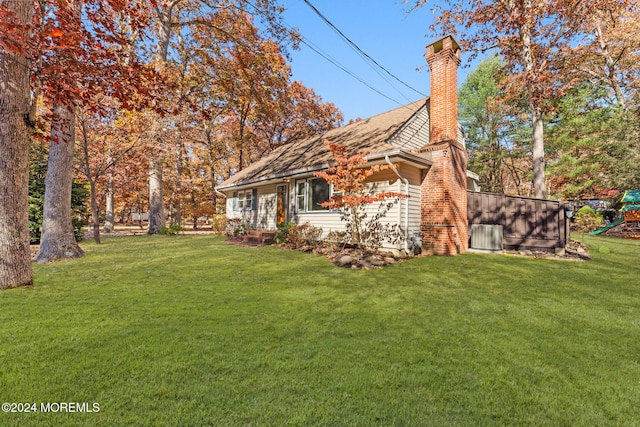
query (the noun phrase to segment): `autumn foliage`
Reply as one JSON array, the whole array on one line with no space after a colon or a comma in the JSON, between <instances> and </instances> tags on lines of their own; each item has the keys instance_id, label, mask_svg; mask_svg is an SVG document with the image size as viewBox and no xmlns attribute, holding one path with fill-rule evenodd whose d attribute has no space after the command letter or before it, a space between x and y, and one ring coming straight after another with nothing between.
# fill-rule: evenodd
<instances>
[{"instance_id":1,"label":"autumn foliage","mask_svg":"<svg viewBox=\"0 0 640 427\"><path fill-rule=\"evenodd\" d=\"M334 195L320 206L342 211L342 220L346 222L347 233L358 247L379 247L384 240L396 241L399 237L397 226L381 222L390 208L399 200L410 196L397 192L385 191L377 192L373 183L369 182L369 178L379 172L393 168L387 164L366 166L368 152L358 153L347 155L347 148L325 140L328 149L332 152L334 164L325 172L316 172L315 176L323 179L333 186ZM377 212L372 213L369 208L379 202Z\"/></svg>"}]
</instances>

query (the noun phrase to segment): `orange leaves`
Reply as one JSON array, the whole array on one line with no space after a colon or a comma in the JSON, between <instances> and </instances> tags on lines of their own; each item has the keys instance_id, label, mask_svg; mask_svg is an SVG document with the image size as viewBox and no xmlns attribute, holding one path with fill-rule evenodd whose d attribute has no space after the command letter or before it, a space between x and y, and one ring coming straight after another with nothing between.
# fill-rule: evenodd
<instances>
[{"instance_id":1,"label":"orange leaves","mask_svg":"<svg viewBox=\"0 0 640 427\"><path fill-rule=\"evenodd\" d=\"M65 34L64 33L61 29L57 28L52 28L54 29L44 30L42 34L46 37L58 38L63 36Z\"/></svg>"},{"instance_id":2,"label":"orange leaves","mask_svg":"<svg viewBox=\"0 0 640 427\"><path fill-rule=\"evenodd\" d=\"M367 161L366 157L368 153L359 153L347 156L347 148L325 141L334 158L336 164L329 168L327 172L318 172L313 175L326 180L333 188L334 195L320 206L327 208L341 210L341 220L346 222L345 231L352 241L360 247L380 247L383 240L394 241L399 240L398 227L382 220L395 202L382 203L390 200L408 198L405 194L389 191L375 192L375 183L371 187L365 184L375 173L392 168L390 165L373 165L366 168ZM368 205L381 202L381 204L374 215L368 216Z\"/></svg>"},{"instance_id":3,"label":"orange leaves","mask_svg":"<svg viewBox=\"0 0 640 427\"><path fill-rule=\"evenodd\" d=\"M347 157L347 148L325 141L333 156L335 165L330 167L326 172L316 172L314 175L325 180L333 186L334 193L340 193L332 197L321 206L333 209L346 208L352 209L357 207L387 200L405 198L409 196L395 192L385 192L371 193L366 191L366 182L373 175L378 172L390 169L391 165L374 165L366 167L368 152L354 154Z\"/></svg>"}]
</instances>

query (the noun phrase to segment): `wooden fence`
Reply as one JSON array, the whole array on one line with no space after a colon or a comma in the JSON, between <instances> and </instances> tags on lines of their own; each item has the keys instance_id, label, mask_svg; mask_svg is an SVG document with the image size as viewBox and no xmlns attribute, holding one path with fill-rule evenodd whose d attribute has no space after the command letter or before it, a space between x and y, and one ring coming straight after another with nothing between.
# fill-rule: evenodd
<instances>
[{"instance_id":1,"label":"wooden fence","mask_svg":"<svg viewBox=\"0 0 640 427\"><path fill-rule=\"evenodd\" d=\"M469 229L474 224L503 225L504 248L524 249L522 248L544 249L564 248L569 241L569 223L566 217L564 206L561 202L556 201L509 196L501 194L468 191L468 217Z\"/></svg>"}]
</instances>

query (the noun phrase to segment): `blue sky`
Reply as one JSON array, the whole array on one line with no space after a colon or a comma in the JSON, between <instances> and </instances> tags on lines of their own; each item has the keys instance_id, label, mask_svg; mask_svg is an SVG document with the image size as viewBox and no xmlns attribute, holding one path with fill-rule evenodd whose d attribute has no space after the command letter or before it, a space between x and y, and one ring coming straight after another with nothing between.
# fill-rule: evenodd
<instances>
[{"instance_id":1,"label":"blue sky","mask_svg":"<svg viewBox=\"0 0 640 427\"><path fill-rule=\"evenodd\" d=\"M299 51L291 51L293 80L298 80L321 96L325 102L332 102L344 113L345 119L366 118L392 109L423 97L383 72L377 73L349 46L302 0L281 0L286 8L284 18L287 24L298 29L305 39L385 96L378 93L332 64L302 43ZM406 84L425 94L429 95L429 71L424 57L426 45L439 38L428 30L433 18L428 6L408 14L401 0L309 0L320 12L366 53ZM459 75L459 85L463 82L470 69L461 67Z\"/></svg>"}]
</instances>

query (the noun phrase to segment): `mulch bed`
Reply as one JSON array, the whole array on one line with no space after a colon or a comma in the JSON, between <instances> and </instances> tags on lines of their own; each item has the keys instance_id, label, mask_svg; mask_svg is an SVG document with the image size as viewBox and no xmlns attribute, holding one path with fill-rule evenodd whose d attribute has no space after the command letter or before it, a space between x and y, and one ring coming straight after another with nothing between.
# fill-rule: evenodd
<instances>
[{"instance_id":1,"label":"mulch bed","mask_svg":"<svg viewBox=\"0 0 640 427\"><path fill-rule=\"evenodd\" d=\"M580 242L572 240L565 248L564 254L558 254L549 251L527 250L507 250L503 252L507 254L538 258L561 259L580 261L587 261L591 259L588 248Z\"/></svg>"},{"instance_id":2,"label":"mulch bed","mask_svg":"<svg viewBox=\"0 0 640 427\"><path fill-rule=\"evenodd\" d=\"M370 269L377 268L398 263L410 258L409 256L399 256L390 252L371 250L364 250L356 248L345 248L339 252L335 252L327 248L306 246L294 250L325 256L331 262L339 267L355 269ZM586 246L576 241L571 241L565 249L564 255L558 255L553 252L530 250L510 250L504 251L505 254L538 258L563 259L581 261L586 261L592 259ZM145 235L144 229L138 232L128 230L112 233L101 233L101 237L106 236ZM225 242L229 244L248 247L258 247L254 244L248 244L239 240L229 238ZM188 230L180 234L217 234L217 232L206 230ZM35 261L40 245L31 245L31 258ZM282 245L277 245L282 248L292 249ZM91 239L92 235L86 235L86 239Z\"/></svg>"},{"instance_id":3,"label":"mulch bed","mask_svg":"<svg viewBox=\"0 0 640 427\"><path fill-rule=\"evenodd\" d=\"M311 253L315 253L326 257L334 264L340 267L355 269L369 269L378 268L404 261L413 257L406 255L399 255L389 252L373 250L366 250L355 248L346 248L338 252L335 252L327 248L315 248L311 246L304 246L295 250ZM522 250L517 251L513 250L503 251L503 254L550 259L561 259L579 261L586 261L591 259L589 252L586 246L579 242L575 241L571 241L566 247L564 253L558 254L552 251ZM281 244L280 247L291 249ZM242 241L236 244L243 245Z\"/></svg>"}]
</instances>

